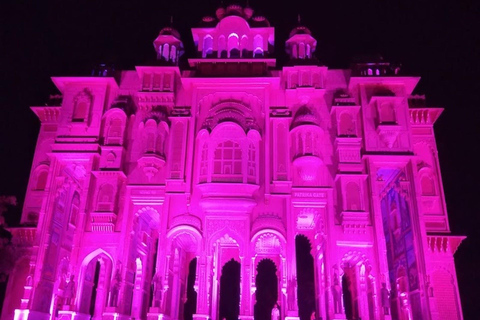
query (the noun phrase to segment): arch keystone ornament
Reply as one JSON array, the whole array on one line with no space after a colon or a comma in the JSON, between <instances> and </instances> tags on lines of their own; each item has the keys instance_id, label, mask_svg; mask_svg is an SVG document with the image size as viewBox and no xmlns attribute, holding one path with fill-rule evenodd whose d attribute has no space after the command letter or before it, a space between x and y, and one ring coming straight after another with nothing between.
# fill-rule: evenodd
<instances>
[{"instance_id":1,"label":"arch keystone ornament","mask_svg":"<svg viewBox=\"0 0 480 320\"><path fill-rule=\"evenodd\" d=\"M32 107L41 124L22 211L21 227L0 227L5 237L0 248L0 263L3 250L19 252L19 261L7 261L6 296L0 320L389 320L463 320L453 255L465 237L451 235L433 127L442 109L425 107L424 97L411 96L420 78L404 74L398 66L378 58L355 62L350 69L333 69L320 63L317 56L317 34L299 19L285 40L286 62L282 67L275 59L275 27L248 5L221 5L191 29L193 51L184 57L183 39L173 22L161 29L152 44L158 61L128 70L97 70L92 77L56 77L52 79L61 93L61 105Z\"/></svg>"}]
</instances>

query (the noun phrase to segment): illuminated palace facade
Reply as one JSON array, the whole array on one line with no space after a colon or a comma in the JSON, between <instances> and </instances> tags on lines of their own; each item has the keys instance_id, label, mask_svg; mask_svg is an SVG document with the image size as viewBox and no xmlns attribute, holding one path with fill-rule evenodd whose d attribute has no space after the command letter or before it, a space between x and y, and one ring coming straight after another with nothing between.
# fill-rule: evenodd
<instances>
[{"instance_id":1,"label":"illuminated palace facade","mask_svg":"<svg viewBox=\"0 0 480 320\"><path fill-rule=\"evenodd\" d=\"M450 235L433 126L443 109L425 107L423 97L411 95L420 78L402 75L400 69L384 61L357 63L350 69L329 69L314 58L317 41L306 26L295 26L284 45L290 61L279 68L273 55L274 29L265 17L255 15L251 8L232 5L220 8L191 30L196 49L196 57L188 59L189 69L177 66L184 47L176 29L165 27L154 42L158 62L124 71L97 69L90 77L52 77L61 94L57 103L31 108L42 121L21 219L22 227L9 229L20 256L9 278L1 320L93 319L204 320L269 319L274 304L278 303L281 320L315 319L378 319L411 320L462 319L453 254L463 238Z\"/></svg>"}]
</instances>

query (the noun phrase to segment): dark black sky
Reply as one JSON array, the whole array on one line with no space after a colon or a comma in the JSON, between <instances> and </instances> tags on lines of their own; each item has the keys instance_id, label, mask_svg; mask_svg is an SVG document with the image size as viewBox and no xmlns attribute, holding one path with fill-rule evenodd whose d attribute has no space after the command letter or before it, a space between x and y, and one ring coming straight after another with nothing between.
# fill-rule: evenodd
<instances>
[{"instance_id":1,"label":"dark black sky","mask_svg":"<svg viewBox=\"0 0 480 320\"><path fill-rule=\"evenodd\" d=\"M480 97L479 65L480 55L480 1L439 0L435 1L409 0L316 1L296 0L285 6L275 0L250 0L250 5L259 13L265 15L276 29L276 50L281 62L287 33L295 25L298 12L318 40L317 55L329 68L347 67L352 57L361 54L381 53L388 61L401 62L406 73L423 77L415 93L426 94L428 105L446 108L435 126L452 233L468 236L456 254L457 270L466 319L478 319L480 308L478 293L480 289L480 224L478 200L480 196ZM49 77L67 75L87 75L94 63L113 62L120 69L148 63L155 58L152 43L161 28L169 23L171 14L174 18L174 26L181 32L187 52L184 58L192 54L192 41L189 28L196 26L203 15L213 15L220 1L209 0L199 1L118 1L87 0L39 1L3 0L0 5L0 194L15 194L22 204L39 126L28 106L43 105L50 94L57 93ZM19 207L11 211L9 222L13 224L20 211Z\"/></svg>"}]
</instances>

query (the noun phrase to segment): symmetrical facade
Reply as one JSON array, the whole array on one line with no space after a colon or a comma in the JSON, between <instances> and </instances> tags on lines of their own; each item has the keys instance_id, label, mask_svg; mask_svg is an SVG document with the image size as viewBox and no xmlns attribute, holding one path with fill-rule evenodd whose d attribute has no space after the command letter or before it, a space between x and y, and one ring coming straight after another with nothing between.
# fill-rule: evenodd
<instances>
[{"instance_id":1,"label":"symmetrical facade","mask_svg":"<svg viewBox=\"0 0 480 320\"><path fill-rule=\"evenodd\" d=\"M284 44L291 61L285 66L277 68L273 53L274 29L264 17L255 15L252 9L233 5L217 9L215 17L204 17L199 27L191 29L198 57L189 59L189 70L181 70L177 63L184 50L178 31L165 27L154 42L158 63L154 66L141 66L125 71L97 70L92 77L52 77L61 94L58 105L31 107L42 121L21 221L26 227L11 229L16 244L24 252L9 279L2 319L130 319L205 320L268 319L273 305L278 302L281 319L309 319L314 311L316 319L397 319L401 320L462 319L453 255L462 238L450 235L433 127L442 110L424 106L422 97L410 96L420 78L402 75L399 69L385 62L358 63L348 70L331 70L313 58L317 43L307 27L297 26Z\"/></svg>"}]
</instances>

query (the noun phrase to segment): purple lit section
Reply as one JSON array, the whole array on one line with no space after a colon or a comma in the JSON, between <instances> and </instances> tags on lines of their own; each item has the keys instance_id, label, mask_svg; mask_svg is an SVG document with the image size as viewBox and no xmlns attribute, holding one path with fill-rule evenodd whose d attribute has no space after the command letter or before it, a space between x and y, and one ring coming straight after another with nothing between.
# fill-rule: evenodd
<instances>
[{"instance_id":1,"label":"purple lit section","mask_svg":"<svg viewBox=\"0 0 480 320\"><path fill-rule=\"evenodd\" d=\"M433 127L442 110L437 108L415 108L408 106L419 77L401 76L398 68L387 63L359 63L351 70L328 69L315 59L317 41L306 26L295 27L286 42L289 65L273 71L274 29L264 16L256 16L251 8L231 5L202 20L202 26L191 29L198 57L188 60L192 70L180 70L178 63L184 48L178 32L170 27L162 29L154 44L159 64L121 71L114 77L57 77L51 78L62 94L62 105L31 107L42 123L34 156L21 222L35 227L11 229L14 244L24 252L10 275L1 319L32 320L56 319L243 320L270 316L287 320L330 319L462 319L453 254L463 238L450 235Z\"/></svg>"}]
</instances>

